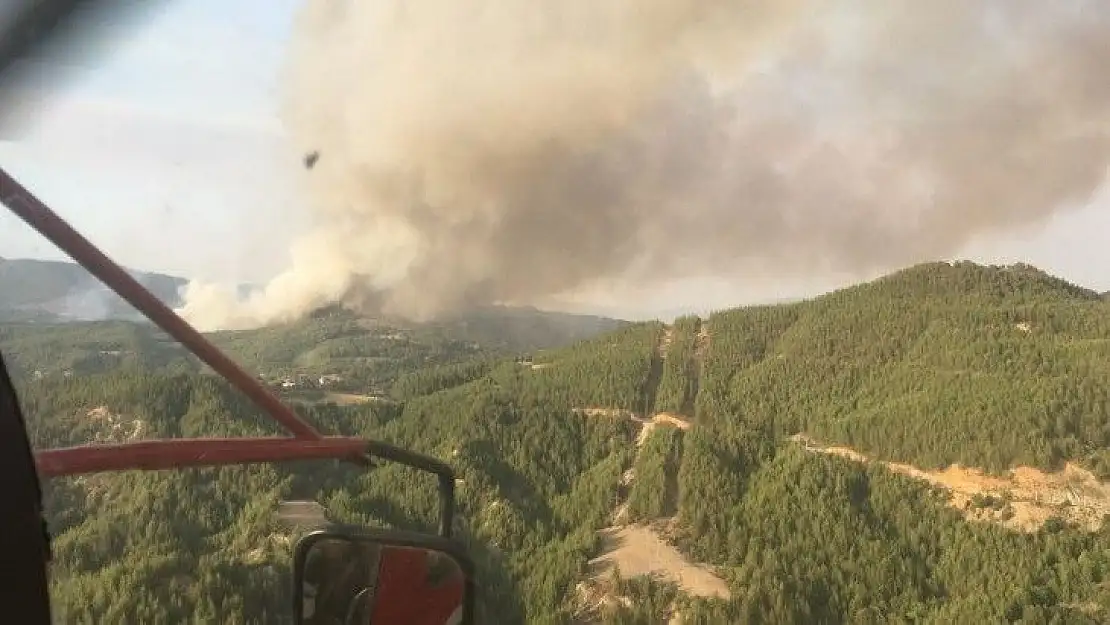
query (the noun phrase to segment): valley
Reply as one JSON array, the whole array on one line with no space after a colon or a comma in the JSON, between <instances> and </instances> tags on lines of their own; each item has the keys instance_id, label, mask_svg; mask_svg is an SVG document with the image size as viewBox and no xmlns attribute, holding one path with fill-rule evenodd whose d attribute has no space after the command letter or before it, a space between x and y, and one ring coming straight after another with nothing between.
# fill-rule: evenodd
<instances>
[{"instance_id":1,"label":"valley","mask_svg":"<svg viewBox=\"0 0 1110 625\"><path fill-rule=\"evenodd\" d=\"M489 347L472 336L404 330L405 340L386 339L336 311L303 323L217 338L245 365L315 366L318 375L340 372L349 359L368 359L348 388L329 388L295 406L328 433L369 436L448 459L460 473L458 530L479 564L483 623L801 623L1104 622L1110 617L1110 531L1103 523L1110 459L1110 301L1030 267L930 262L810 301L721 311L706 318L628 324L559 343ZM200 615L216 621L280 623L286 603L288 545L279 502L314 500L340 522L416 529L431 528L435 490L391 466L364 474L350 467L305 465L98 476L96 481L54 480L47 492L58 570L57 601L69 621L111 622L125 612L153 622L180 622ZM67 324L40 329L17 323L0 326L0 344L25 374L19 381L36 446L58 446L119 437L263 435L274 430L245 400L158 341L126 325ZM74 338L82 356L69 356L73 375L36 375ZM92 351L131 351L133 361L82 368ZM171 591L149 581L169 576L176 580Z\"/></svg>"}]
</instances>

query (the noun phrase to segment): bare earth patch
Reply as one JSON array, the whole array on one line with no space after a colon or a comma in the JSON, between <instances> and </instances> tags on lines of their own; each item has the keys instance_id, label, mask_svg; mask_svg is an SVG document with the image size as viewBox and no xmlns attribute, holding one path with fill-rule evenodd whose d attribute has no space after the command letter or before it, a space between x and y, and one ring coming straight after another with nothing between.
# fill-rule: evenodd
<instances>
[{"instance_id":1,"label":"bare earth patch","mask_svg":"<svg viewBox=\"0 0 1110 625\"><path fill-rule=\"evenodd\" d=\"M575 408L572 412L582 415L592 417L626 418L631 419L637 419L636 415L630 410L615 408L587 407L585 408Z\"/></svg>"},{"instance_id":2,"label":"bare earth patch","mask_svg":"<svg viewBox=\"0 0 1110 625\"><path fill-rule=\"evenodd\" d=\"M325 395L325 401L333 402L342 406L356 405L379 401L378 399L372 396L352 393L346 393L330 392Z\"/></svg>"},{"instance_id":3,"label":"bare earth patch","mask_svg":"<svg viewBox=\"0 0 1110 625\"><path fill-rule=\"evenodd\" d=\"M145 422L140 419L130 419L115 413L105 406L99 406L88 411L86 415L89 421L97 423L100 427L94 435L94 443L119 443L135 441L143 438L146 428Z\"/></svg>"},{"instance_id":4,"label":"bare earth patch","mask_svg":"<svg viewBox=\"0 0 1110 625\"><path fill-rule=\"evenodd\" d=\"M682 592L691 596L728 598L730 594L727 583L706 566L689 561L680 551L666 541L658 530L648 525L628 525L627 501L622 501L615 508L611 518L614 525L599 532L602 544L599 556L590 561L590 576L577 585L578 611L574 622L578 624L601 623L601 614L618 606L630 607L631 599L616 595L609 578L615 567L623 578L650 576L677 585ZM642 447L656 428L662 426L689 430L692 423L678 415L661 412L646 418L628 410L597 407L575 408L574 413L586 416L628 419L641 425L636 440L637 448ZM620 490L627 493L637 477L630 466L620 477ZM668 621L672 625L681 624L681 617L675 606L671 606ZM664 351L669 343L670 329L663 336L659 350Z\"/></svg>"},{"instance_id":5,"label":"bare earth patch","mask_svg":"<svg viewBox=\"0 0 1110 625\"><path fill-rule=\"evenodd\" d=\"M676 549L662 540L653 529L641 526L612 527L601 532L603 546L601 555L590 562L591 571L595 581L602 581L616 566L623 578L643 576L653 576L678 585L685 593L695 596L728 598L730 594L727 584L707 567L690 562Z\"/></svg>"},{"instance_id":6,"label":"bare earth patch","mask_svg":"<svg viewBox=\"0 0 1110 625\"><path fill-rule=\"evenodd\" d=\"M1041 528L1049 518L1056 517L1091 531L1099 530L1105 515L1110 514L1110 485L1102 483L1090 472L1070 462L1061 472L1047 473L1031 467L1016 467L1002 477L986 475L982 470L954 465L940 471L925 471L904 463L879 462L891 471L927 482L950 493L949 505L962 511L969 520L994 522L1018 531L1033 532ZM877 462L849 448L834 446L821 446L801 434L791 439L806 446L807 451L835 455L863 463ZM994 505L983 505L985 501L994 500Z\"/></svg>"},{"instance_id":7,"label":"bare earth patch","mask_svg":"<svg viewBox=\"0 0 1110 625\"><path fill-rule=\"evenodd\" d=\"M665 412L661 412L654 415L651 419L651 423L658 425L666 424L684 430L689 430L691 425L689 421L678 415Z\"/></svg>"},{"instance_id":8,"label":"bare earth patch","mask_svg":"<svg viewBox=\"0 0 1110 625\"><path fill-rule=\"evenodd\" d=\"M657 413L649 418L641 417L631 410L615 408L590 407L572 409L575 414L591 417L603 417L625 419L629 419L644 425L652 424L657 425L665 424L685 430L691 427L690 421L676 414L664 412Z\"/></svg>"},{"instance_id":9,"label":"bare earth patch","mask_svg":"<svg viewBox=\"0 0 1110 625\"><path fill-rule=\"evenodd\" d=\"M297 500L297 501L280 501L277 516L280 521L292 527L314 527L326 525L328 522L326 510L322 505L314 501Z\"/></svg>"}]
</instances>

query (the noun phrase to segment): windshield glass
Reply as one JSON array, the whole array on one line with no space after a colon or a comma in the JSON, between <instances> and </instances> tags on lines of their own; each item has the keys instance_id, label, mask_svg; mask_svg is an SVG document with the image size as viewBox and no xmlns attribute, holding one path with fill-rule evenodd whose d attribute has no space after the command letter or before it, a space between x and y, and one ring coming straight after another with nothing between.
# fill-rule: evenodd
<instances>
[{"instance_id":1,"label":"windshield glass","mask_svg":"<svg viewBox=\"0 0 1110 625\"><path fill-rule=\"evenodd\" d=\"M996 2L646 2L497 0L478 7L451 1L177 0L86 11L83 35L33 51L5 76L0 91L0 165L323 434L373 438L443 459L458 472L456 533L477 564L481 622L715 623L1110 622L1110 273L1110 192L1105 184L1110 158L1110 9L1099 3ZM292 546L307 529L329 522L436 532L436 480L399 466L365 467L334 461L64 476L45 481L54 607L60 622L292 623ZM15 378L35 450L168 439L287 435L260 407L6 210L0 217L0 348Z\"/></svg>"}]
</instances>

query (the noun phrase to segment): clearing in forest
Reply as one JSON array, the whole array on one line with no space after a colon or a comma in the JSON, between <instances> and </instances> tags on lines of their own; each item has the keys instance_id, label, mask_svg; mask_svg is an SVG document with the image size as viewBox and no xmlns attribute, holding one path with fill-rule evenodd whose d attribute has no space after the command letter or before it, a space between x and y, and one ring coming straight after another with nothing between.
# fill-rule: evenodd
<instances>
[{"instance_id":1,"label":"clearing in forest","mask_svg":"<svg viewBox=\"0 0 1110 625\"><path fill-rule=\"evenodd\" d=\"M612 526L600 531L602 546L599 555L590 561L590 579L580 584L578 590L584 609L579 622L594 622L586 613L596 616L604 605L628 604L628 598L613 596L608 580L615 568L623 578L650 576L676 585L689 596L729 598L728 584L708 567L691 561L663 538L655 525L665 525L674 519L663 519L656 523L628 523L628 501L621 501L613 511ZM637 455L622 476L620 486L622 493L629 494L636 479L635 465L646 443L661 426L689 430L693 424L686 416L673 412L652 410L666 361L676 338L673 326L666 326L660 336L653 358L652 373L644 390L645 414L641 415L629 410L595 407L577 408L575 412L586 416L628 419L640 425L636 439ZM708 334L704 324L699 322L695 329L696 343L690 362L683 364L697 367L692 371L683 365L683 377L700 374L700 364L708 342ZM683 407L692 412L693 397L687 396ZM692 380L691 384L695 394L698 384ZM677 622L677 614L671 614L673 622Z\"/></svg>"},{"instance_id":2,"label":"clearing in forest","mask_svg":"<svg viewBox=\"0 0 1110 625\"><path fill-rule=\"evenodd\" d=\"M624 578L643 576L653 576L676 584L686 593L693 596L729 598L730 594L727 584L707 567L691 562L674 547L665 542L654 529L640 525L613 527L602 531L602 555L590 561L590 568L595 580L602 580L616 567Z\"/></svg>"},{"instance_id":3,"label":"clearing in forest","mask_svg":"<svg viewBox=\"0 0 1110 625\"><path fill-rule=\"evenodd\" d=\"M333 402L339 405L355 405L379 401L376 397L368 395L350 393L330 392L325 395L325 401Z\"/></svg>"}]
</instances>

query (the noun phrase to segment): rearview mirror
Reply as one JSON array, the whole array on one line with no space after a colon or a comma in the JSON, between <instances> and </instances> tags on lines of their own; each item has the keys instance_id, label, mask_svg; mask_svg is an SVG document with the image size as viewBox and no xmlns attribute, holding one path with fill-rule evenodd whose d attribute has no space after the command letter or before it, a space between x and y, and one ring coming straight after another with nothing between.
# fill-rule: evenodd
<instances>
[{"instance_id":1,"label":"rearview mirror","mask_svg":"<svg viewBox=\"0 0 1110 625\"><path fill-rule=\"evenodd\" d=\"M333 527L307 534L297 544L294 557L294 614L297 625L469 625L473 624L474 602L473 564L460 546L452 540L419 534L378 531L359 528L347 529Z\"/></svg>"}]
</instances>

